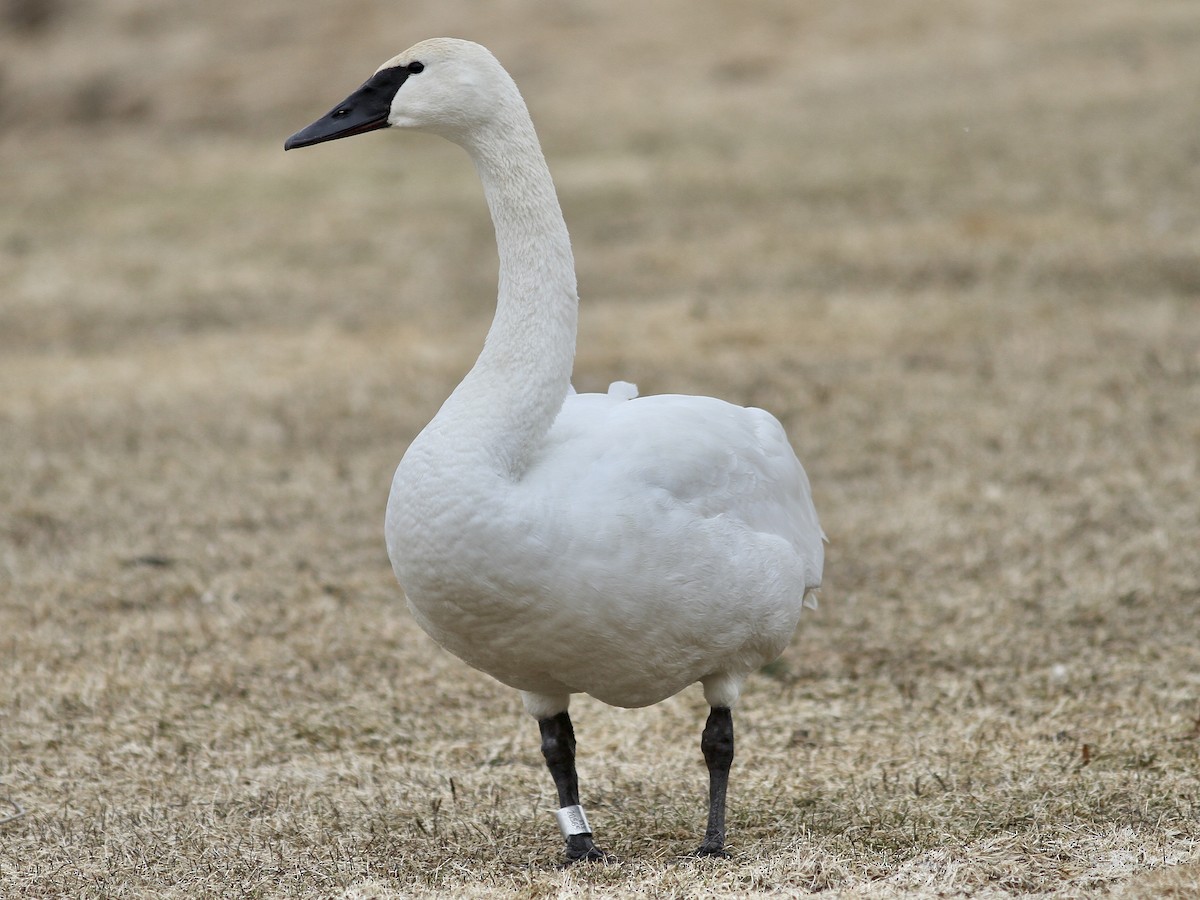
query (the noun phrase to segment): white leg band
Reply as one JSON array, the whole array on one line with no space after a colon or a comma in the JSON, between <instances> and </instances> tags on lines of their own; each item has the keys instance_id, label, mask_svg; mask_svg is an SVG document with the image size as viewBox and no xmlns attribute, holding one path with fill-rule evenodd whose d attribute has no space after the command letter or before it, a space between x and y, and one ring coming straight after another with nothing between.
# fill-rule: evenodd
<instances>
[{"instance_id":1,"label":"white leg band","mask_svg":"<svg viewBox=\"0 0 1200 900\"><path fill-rule=\"evenodd\" d=\"M556 812L556 816L560 830L564 838L579 834L591 834L592 830L582 806L578 805L559 808Z\"/></svg>"}]
</instances>

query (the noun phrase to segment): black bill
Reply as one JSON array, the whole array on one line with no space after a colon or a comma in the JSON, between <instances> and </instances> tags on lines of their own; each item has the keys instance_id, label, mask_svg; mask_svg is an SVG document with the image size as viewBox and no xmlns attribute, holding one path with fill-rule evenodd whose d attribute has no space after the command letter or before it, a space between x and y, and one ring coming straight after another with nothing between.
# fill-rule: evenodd
<instances>
[{"instance_id":1,"label":"black bill","mask_svg":"<svg viewBox=\"0 0 1200 900\"><path fill-rule=\"evenodd\" d=\"M400 66L380 70L326 115L289 137L284 144L285 150L310 146L319 143L360 134L387 127L392 100L410 73L407 67Z\"/></svg>"}]
</instances>

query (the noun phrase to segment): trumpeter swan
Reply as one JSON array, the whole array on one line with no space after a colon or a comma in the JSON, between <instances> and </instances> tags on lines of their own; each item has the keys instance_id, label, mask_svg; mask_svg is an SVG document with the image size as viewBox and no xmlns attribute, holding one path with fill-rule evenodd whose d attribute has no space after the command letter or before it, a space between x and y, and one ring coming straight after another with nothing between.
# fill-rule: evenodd
<instances>
[{"instance_id":1,"label":"trumpeter swan","mask_svg":"<svg viewBox=\"0 0 1200 900\"><path fill-rule=\"evenodd\" d=\"M433 38L397 55L326 115L286 140L287 150L389 127L437 133L463 147L475 162L493 220L500 259L497 310L479 359L398 463L385 516L389 557L416 621L446 650L520 692L525 708L539 721L543 753L556 785L568 860L603 859L580 803L569 702L576 691L625 708L657 703L699 680L711 709L700 743L710 776L710 809L700 855L723 855L726 786L734 747L731 710L747 675L779 655L794 632L802 607L821 583L823 540L806 475L774 416L707 397L666 395L637 398L632 386L618 383L606 394L575 394L571 388L578 304L571 246L554 187L525 103L510 76L485 47L461 40Z\"/></svg>"}]
</instances>

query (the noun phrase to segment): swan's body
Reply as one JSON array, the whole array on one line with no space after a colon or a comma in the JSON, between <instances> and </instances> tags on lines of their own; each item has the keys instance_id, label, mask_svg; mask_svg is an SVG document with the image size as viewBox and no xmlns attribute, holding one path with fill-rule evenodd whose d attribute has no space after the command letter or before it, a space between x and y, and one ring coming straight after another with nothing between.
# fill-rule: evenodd
<instances>
[{"instance_id":1,"label":"swan's body","mask_svg":"<svg viewBox=\"0 0 1200 900\"><path fill-rule=\"evenodd\" d=\"M287 146L303 146L388 125L434 131L465 147L477 166L495 225L500 257L498 312L476 365L405 454L393 480L386 518L387 550L416 620L442 647L521 692L526 707L539 721L564 810L579 810L568 708L570 693L586 693L618 707L653 704L700 680L713 711L703 743L717 793L703 852L720 852L723 835L724 779L733 750L730 712L745 677L781 653L794 631L805 598L820 585L824 549L807 479L776 418L707 397L665 396L637 398L616 384L609 394L575 394L569 386L578 313L574 267L567 230L528 112L515 84L486 49L466 41L424 41L389 62L342 105L290 139ZM597 855L589 833L563 825L573 857Z\"/></svg>"},{"instance_id":2,"label":"swan's body","mask_svg":"<svg viewBox=\"0 0 1200 900\"><path fill-rule=\"evenodd\" d=\"M699 680L716 693L778 656L795 629L804 595L819 583L820 534L801 472L780 426L769 414L704 397L660 396L628 400L595 394L568 395L553 425L518 477L456 461L448 442L460 437L437 426L416 440L397 471L388 512L388 548L417 620L438 642L467 662L554 708L538 713L560 712L572 692L586 693L615 706L635 707L655 703ZM709 697L728 706L737 698Z\"/></svg>"}]
</instances>

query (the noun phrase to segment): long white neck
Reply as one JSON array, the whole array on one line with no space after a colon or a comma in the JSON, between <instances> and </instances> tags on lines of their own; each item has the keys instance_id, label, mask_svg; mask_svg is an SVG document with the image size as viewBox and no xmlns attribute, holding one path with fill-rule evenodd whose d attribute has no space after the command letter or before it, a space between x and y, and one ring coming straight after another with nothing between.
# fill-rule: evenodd
<instances>
[{"instance_id":1,"label":"long white neck","mask_svg":"<svg viewBox=\"0 0 1200 900\"><path fill-rule=\"evenodd\" d=\"M498 108L496 118L486 127L458 139L472 157L482 182L495 230L500 262L497 310L479 359L426 430L443 438L460 453L467 447L479 452L487 464L508 477L520 477L532 453L551 426L568 391L575 350L578 307L576 280L569 237L548 168L525 105L514 84L509 98Z\"/></svg>"}]
</instances>

